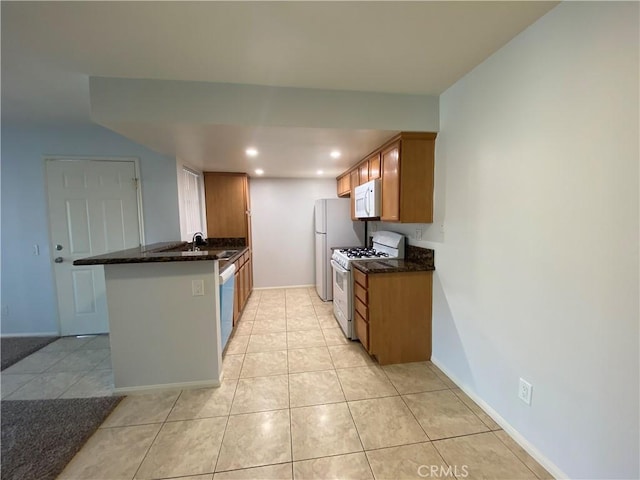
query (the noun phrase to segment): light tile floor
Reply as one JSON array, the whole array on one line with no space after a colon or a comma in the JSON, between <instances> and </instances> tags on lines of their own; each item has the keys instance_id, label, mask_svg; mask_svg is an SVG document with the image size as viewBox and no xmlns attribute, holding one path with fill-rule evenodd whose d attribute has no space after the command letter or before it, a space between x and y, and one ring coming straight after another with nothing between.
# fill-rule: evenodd
<instances>
[{"instance_id":1,"label":"light tile floor","mask_svg":"<svg viewBox=\"0 0 640 480\"><path fill-rule=\"evenodd\" d=\"M1 399L6 400L20 400L70 398L76 398L112 395L113 381L108 335L82 337L64 337L59 339L4 370L0 373L1 389Z\"/></svg>"},{"instance_id":2,"label":"light tile floor","mask_svg":"<svg viewBox=\"0 0 640 480\"><path fill-rule=\"evenodd\" d=\"M356 342L346 340L331 313L331 305L322 302L312 289L297 289L254 291L224 357L224 381L219 389L198 389L126 397L60 475L60 479L154 479L179 478L186 480L243 479L393 479L414 478L519 479L553 478L432 363L427 362L379 367ZM38 358L2 375L3 398L32 398L38 392L59 397L94 391L103 394L109 381L107 337L88 339L64 339L51 344ZM48 367L40 371L41 362L48 362Z\"/></svg>"}]
</instances>

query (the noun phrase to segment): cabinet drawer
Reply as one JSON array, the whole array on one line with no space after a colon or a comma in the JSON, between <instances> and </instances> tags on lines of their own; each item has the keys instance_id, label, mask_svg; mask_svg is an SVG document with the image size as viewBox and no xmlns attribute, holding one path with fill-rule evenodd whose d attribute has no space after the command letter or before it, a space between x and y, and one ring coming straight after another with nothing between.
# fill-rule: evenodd
<instances>
[{"instance_id":1,"label":"cabinet drawer","mask_svg":"<svg viewBox=\"0 0 640 480\"><path fill-rule=\"evenodd\" d=\"M367 322L356 312L354 320L356 334L358 338L364 347L369 351L369 326Z\"/></svg>"},{"instance_id":2,"label":"cabinet drawer","mask_svg":"<svg viewBox=\"0 0 640 480\"><path fill-rule=\"evenodd\" d=\"M355 311L360 314L363 319L368 322L368 310L367 305L362 302L359 298L355 298Z\"/></svg>"},{"instance_id":3,"label":"cabinet drawer","mask_svg":"<svg viewBox=\"0 0 640 480\"><path fill-rule=\"evenodd\" d=\"M368 286L367 279L367 275L357 269L352 267L352 271L354 276L354 281L360 284L362 287L367 288Z\"/></svg>"},{"instance_id":4,"label":"cabinet drawer","mask_svg":"<svg viewBox=\"0 0 640 480\"><path fill-rule=\"evenodd\" d=\"M368 304L367 291L367 290L357 283L354 283L354 293L355 297L361 300L365 305Z\"/></svg>"}]
</instances>

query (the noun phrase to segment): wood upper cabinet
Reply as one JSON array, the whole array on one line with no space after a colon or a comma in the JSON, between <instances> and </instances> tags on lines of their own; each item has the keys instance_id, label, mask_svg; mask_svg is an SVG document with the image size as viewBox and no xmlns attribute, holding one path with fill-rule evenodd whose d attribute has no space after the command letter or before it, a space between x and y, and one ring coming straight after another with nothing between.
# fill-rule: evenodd
<instances>
[{"instance_id":1,"label":"wood upper cabinet","mask_svg":"<svg viewBox=\"0 0 640 480\"><path fill-rule=\"evenodd\" d=\"M377 152L368 159L369 169L369 180L380 178L381 174L381 153Z\"/></svg>"},{"instance_id":2,"label":"wood upper cabinet","mask_svg":"<svg viewBox=\"0 0 640 480\"><path fill-rule=\"evenodd\" d=\"M381 196L382 210L380 219L384 221L410 223L433 223L434 158L435 140L437 134L432 132L403 132L338 178L338 196L346 196L346 178L350 179L349 190L352 200L352 219L355 220L353 194L355 186L377 178L381 178Z\"/></svg>"},{"instance_id":3,"label":"wood upper cabinet","mask_svg":"<svg viewBox=\"0 0 640 480\"><path fill-rule=\"evenodd\" d=\"M244 238L249 246L251 238L250 232L249 199L248 176L243 173L231 173L205 172L204 177L207 226L207 236L211 238Z\"/></svg>"},{"instance_id":4,"label":"wood upper cabinet","mask_svg":"<svg viewBox=\"0 0 640 480\"><path fill-rule=\"evenodd\" d=\"M337 178L337 193L338 197L346 197L350 196L351 190L350 173L346 173Z\"/></svg>"},{"instance_id":5,"label":"wood upper cabinet","mask_svg":"<svg viewBox=\"0 0 640 480\"><path fill-rule=\"evenodd\" d=\"M350 196L351 198L351 217L353 221L358 220L355 215L355 190L356 186L360 185L359 181L359 177L360 173L358 167L350 172L351 192Z\"/></svg>"},{"instance_id":6,"label":"wood upper cabinet","mask_svg":"<svg viewBox=\"0 0 640 480\"><path fill-rule=\"evenodd\" d=\"M366 161L361 162L358 167L359 177L359 183L360 185L365 183L369 181L369 164L368 160L364 160Z\"/></svg>"},{"instance_id":7,"label":"wood upper cabinet","mask_svg":"<svg viewBox=\"0 0 640 480\"><path fill-rule=\"evenodd\" d=\"M356 334L364 347L370 354L376 357L380 365L430 360L432 347L432 271L365 274L352 267L354 279L354 326Z\"/></svg>"},{"instance_id":8,"label":"wood upper cabinet","mask_svg":"<svg viewBox=\"0 0 640 480\"><path fill-rule=\"evenodd\" d=\"M433 223L434 160L434 154L436 133L402 133L397 140L382 149L382 211L381 220L409 223Z\"/></svg>"},{"instance_id":9,"label":"wood upper cabinet","mask_svg":"<svg viewBox=\"0 0 640 480\"><path fill-rule=\"evenodd\" d=\"M339 197L345 197L350 196L353 187L367 182L380 177L381 162L380 159L380 152L378 152L363 161L353 170L345 173L337 177L337 193ZM357 171L357 175L353 175L354 171ZM357 180L354 185L354 179L358 179Z\"/></svg>"},{"instance_id":10,"label":"wood upper cabinet","mask_svg":"<svg viewBox=\"0 0 640 480\"><path fill-rule=\"evenodd\" d=\"M400 215L400 165L399 161L400 155L400 142L396 142L383 150L381 154L382 160L382 197L381 220L386 221L399 221Z\"/></svg>"}]
</instances>

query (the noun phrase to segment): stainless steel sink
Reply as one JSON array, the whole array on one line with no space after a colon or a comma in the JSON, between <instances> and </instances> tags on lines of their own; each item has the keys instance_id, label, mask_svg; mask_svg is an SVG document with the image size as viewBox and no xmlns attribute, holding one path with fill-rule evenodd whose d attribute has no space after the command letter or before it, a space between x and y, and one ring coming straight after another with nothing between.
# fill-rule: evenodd
<instances>
[{"instance_id":1,"label":"stainless steel sink","mask_svg":"<svg viewBox=\"0 0 640 480\"><path fill-rule=\"evenodd\" d=\"M237 254L241 250L237 249L222 250L218 252L219 248L212 248L204 245L197 247L197 251L207 251L212 253L216 253L219 259L228 259L232 257ZM159 253L186 252L194 251L191 244L183 244L185 245L175 246L160 250L158 250Z\"/></svg>"}]
</instances>

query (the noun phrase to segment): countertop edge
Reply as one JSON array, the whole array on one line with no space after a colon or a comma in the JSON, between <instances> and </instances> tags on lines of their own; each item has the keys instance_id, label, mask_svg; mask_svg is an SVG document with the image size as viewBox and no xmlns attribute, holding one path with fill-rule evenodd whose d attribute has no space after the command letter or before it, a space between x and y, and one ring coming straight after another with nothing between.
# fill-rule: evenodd
<instances>
[{"instance_id":1,"label":"countertop edge","mask_svg":"<svg viewBox=\"0 0 640 480\"><path fill-rule=\"evenodd\" d=\"M74 261L72 265L79 266L111 265L120 264L136 264L178 262L203 261L209 261L218 260L227 262L224 268L235 261L249 249L249 246L226 247L214 247L210 250L206 250L193 252L188 251L180 252L170 252L162 251L173 247L177 248L186 245L188 242L162 242L114 252L112 253L79 259ZM219 258L218 254L224 250L238 249L238 253L231 257L227 258Z\"/></svg>"},{"instance_id":2,"label":"countertop edge","mask_svg":"<svg viewBox=\"0 0 640 480\"><path fill-rule=\"evenodd\" d=\"M395 266L380 265L382 261L373 259L371 260L360 260L352 261L351 265L363 273L368 274L406 273L407 272L424 272L435 271L435 266L432 264L422 263L411 261L402 260L403 265ZM376 266L377 264L381 266Z\"/></svg>"}]
</instances>

